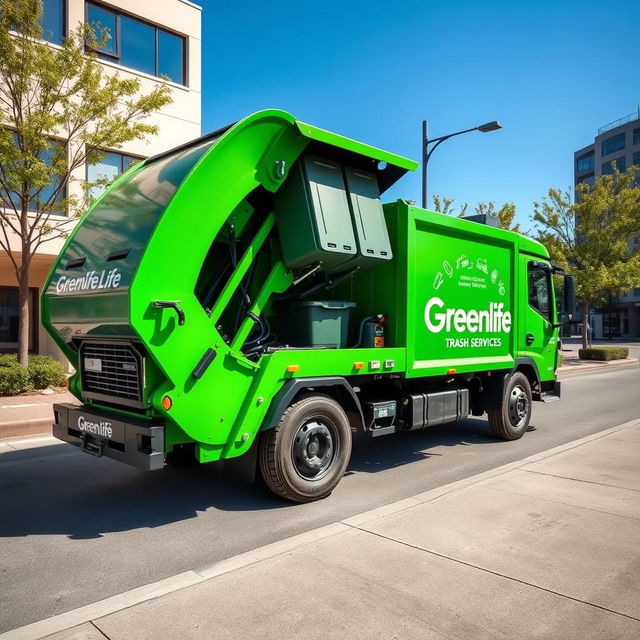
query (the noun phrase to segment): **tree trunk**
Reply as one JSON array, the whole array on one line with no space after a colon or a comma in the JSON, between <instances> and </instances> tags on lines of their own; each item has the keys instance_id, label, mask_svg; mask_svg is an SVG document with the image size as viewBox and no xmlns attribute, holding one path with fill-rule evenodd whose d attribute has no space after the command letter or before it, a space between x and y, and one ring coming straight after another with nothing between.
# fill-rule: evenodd
<instances>
[{"instance_id":1,"label":"tree trunk","mask_svg":"<svg viewBox=\"0 0 640 640\"><path fill-rule=\"evenodd\" d=\"M582 314L583 318L582 327L582 348L586 350L589 346L590 340L589 332L590 328L589 317L589 305L588 301L584 301L582 305Z\"/></svg>"},{"instance_id":2,"label":"tree trunk","mask_svg":"<svg viewBox=\"0 0 640 640\"><path fill-rule=\"evenodd\" d=\"M29 261L23 256L19 276L19 328L17 357L20 364L27 367L28 361L29 340L30 330L30 312L29 279Z\"/></svg>"}]
</instances>

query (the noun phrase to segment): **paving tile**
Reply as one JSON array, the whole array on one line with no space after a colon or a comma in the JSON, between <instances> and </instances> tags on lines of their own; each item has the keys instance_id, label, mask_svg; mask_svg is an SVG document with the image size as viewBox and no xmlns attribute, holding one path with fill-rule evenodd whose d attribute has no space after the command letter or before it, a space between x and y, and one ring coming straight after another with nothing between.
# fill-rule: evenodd
<instances>
[{"instance_id":1,"label":"paving tile","mask_svg":"<svg viewBox=\"0 0 640 640\"><path fill-rule=\"evenodd\" d=\"M525 470L541 473L640 491L640 475L638 469L640 462L640 439L636 438L637 428L632 428L590 442L573 449L568 450L541 461L529 464L523 467Z\"/></svg>"},{"instance_id":2,"label":"paving tile","mask_svg":"<svg viewBox=\"0 0 640 640\"><path fill-rule=\"evenodd\" d=\"M604 485L590 483L586 486L582 481L534 473L523 470L510 472L507 479L501 477L487 482L486 486L508 492L539 498L586 509L591 509L614 515L631 518L640 521L640 496L637 491Z\"/></svg>"},{"instance_id":3,"label":"paving tile","mask_svg":"<svg viewBox=\"0 0 640 640\"><path fill-rule=\"evenodd\" d=\"M582 640L609 638L636 640L640 635L640 622L483 571L359 531L338 534L317 544L271 559L96 620L95 624L111 640L128 640L134 628L136 640L214 637L218 640L256 638L368 640L372 638L475 640L554 638Z\"/></svg>"},{"instance_id":4,"label":"paving tile","mask_svg":"<svg viewBox=\"0 0 640 640\"><path fill-rule=\"evenodd\" d=\"M46 636L46 640L105 640L105 636L90 623L86 623L67 630L56 633Z\"/></svg>"},{"instance_id":5,"label":"paving tile","mask_svg":"<svg viewBox=\"0 0 640 640\"><path fill-rule=\"evenodd\" d=\"M444 499L413 508L392 518L363 526L366 530L544 588L640 619L640 528L638 520L584 508L575 507L545 499L549 488L545 485L544 496L520 495L479 485L466 491L451 495ZM592 486L582 482L584 492L588 494ZM503 477L505 487L509 487L509 473Z\"/></svg>"}]
</instances>

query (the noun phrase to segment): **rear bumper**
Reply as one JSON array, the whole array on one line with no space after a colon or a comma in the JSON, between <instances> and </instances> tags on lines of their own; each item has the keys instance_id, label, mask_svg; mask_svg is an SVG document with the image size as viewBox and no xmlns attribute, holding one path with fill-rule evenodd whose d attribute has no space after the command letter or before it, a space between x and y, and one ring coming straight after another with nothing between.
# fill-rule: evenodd
<instances>
[{"instance_id":1,"label":"rear bumper","mask_svg":"<svg viewBox=\"0 0 640 640\"><path fill-rule=\"evenodd\" d=\"M102 413L86 407L67 404L53 404L54 414L53 434L56 438L79 447L85 453L99 457L105 456L143 470L155 470L164 467L164 425L150 425L135 421L114 419L113 415Z\"/></svg>"}]
</instances>

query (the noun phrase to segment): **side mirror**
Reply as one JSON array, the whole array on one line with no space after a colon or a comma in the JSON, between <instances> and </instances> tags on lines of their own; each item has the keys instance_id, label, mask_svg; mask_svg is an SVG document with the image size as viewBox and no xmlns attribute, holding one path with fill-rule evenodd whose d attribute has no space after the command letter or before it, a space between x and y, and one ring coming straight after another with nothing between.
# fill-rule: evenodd
<instances>
[{"instance_id":1,"label":"side mirror","mask_svg":"<svg viewBox=\"0 0 640 640\"><path fill-rule=\"evenodd\" d=\"M561 311L567 316L566 322L572 320L575 315L576 307L576 293L575 280L574 276L564 275L564 288L563 303Z\"/></svg>"},{"instance_id":2,"label":"side mirror","mask_svg":"<svg viewBox=\"0 0 640 640\"><path fill-rule=\"evenodd\" d=\"M575 280L573 276L564 275L564 284L563 295L557 313L557 323L553 326L559 327L568 323L572 320L575 314L576 303L575 296Z\"/></svg>"}]
</instances>

